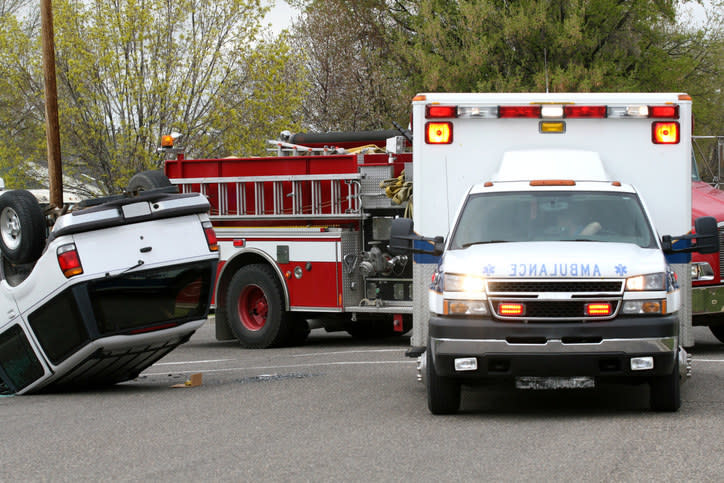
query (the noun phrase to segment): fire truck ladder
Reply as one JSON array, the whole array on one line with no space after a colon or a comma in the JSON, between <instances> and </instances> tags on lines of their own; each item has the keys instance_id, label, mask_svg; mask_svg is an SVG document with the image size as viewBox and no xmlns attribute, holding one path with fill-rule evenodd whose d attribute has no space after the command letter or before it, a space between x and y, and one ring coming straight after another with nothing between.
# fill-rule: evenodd
<instances>
[{"instance_id":1,"label":"fire truck ladder","mask_svg":"<svg viewBox=\"0 0 724 483\"><path fill-rule=\"evenodd\" d=\"M362 215L360 199L360 181L361 177L359 173L273 176L192 178L170 179L171 183L179 185L182 193L199 192L208 197L212 206L211 219L247 219L251 220L274 219L300 220L323 219L359 219ZM267 208L268 200L273 200L272 206Z\"/></svg>"}]
</instances>

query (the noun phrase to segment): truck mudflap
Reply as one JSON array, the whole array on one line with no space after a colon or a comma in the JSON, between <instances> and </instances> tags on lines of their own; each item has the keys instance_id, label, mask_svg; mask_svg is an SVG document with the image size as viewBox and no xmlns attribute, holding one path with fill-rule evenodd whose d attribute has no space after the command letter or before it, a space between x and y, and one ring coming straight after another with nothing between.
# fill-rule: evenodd
<instances>
[{"instance_id":1,"label":"truck mudflap","mask_svg":"<svg viewBox=\"0 0 724 483\"><path fill-rule=\"evenodd\" d=\"M428 348L432 353L436 373L441 376L469 379L496 378L512 378L520 376L582 376L605 377L634 377L671 374L675 366L678 346L677 319L675 315L645 318L637 317L621 318L607 322L579 324L514 324L486 319L459 319L433 316L430 320L430 336Z\"/></svg>"}]
</instances>

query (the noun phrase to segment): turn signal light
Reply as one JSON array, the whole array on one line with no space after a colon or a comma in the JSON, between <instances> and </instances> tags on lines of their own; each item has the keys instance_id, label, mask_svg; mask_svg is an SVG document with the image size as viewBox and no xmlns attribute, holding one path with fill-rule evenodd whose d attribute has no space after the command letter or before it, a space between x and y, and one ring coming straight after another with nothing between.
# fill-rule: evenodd
<instances>
[{"instance_id":1,"label":"turn signal light","mask_svg":"<svg viewBox=\"0 0 724 483\"><path fill-rule=\"evenodd\" d=\"M77 275L82 274L83 270L76 247L73 243L58 247L56 252L59 265L61 270L66 277L67 278Z\"/></svg>"},{"instance_id":2,"label":"turn signal light","mask_svg":"<svg viewBox=\"0 0 724 483\"><path fill-rule=\"evenodd\" d=\"M453 128L451 122L429 122L426 124L425 135L427 144L451 144L453 137Z\"/></svg>"}]
</instances>

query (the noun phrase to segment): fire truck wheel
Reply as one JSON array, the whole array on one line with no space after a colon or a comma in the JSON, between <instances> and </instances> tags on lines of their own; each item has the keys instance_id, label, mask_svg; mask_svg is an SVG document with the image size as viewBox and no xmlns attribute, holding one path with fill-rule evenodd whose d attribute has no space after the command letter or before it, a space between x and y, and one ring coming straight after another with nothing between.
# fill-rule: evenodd
<instances>
[{"instance_id":1,"label":"fire truck wheel","mask_svg":"<svg viewBox=\"0 0 724 483\"><path fill-rule=\"evenodd\" d=\"M724 343L724 325L713 325L709 327L712 333L720 342Z\"/></svg>"},{"instance_id":2,"label":"fire truck wheel","mask_svg":"<svg viewBox=\"0 0 724 483\"><path fill-rule=\"evenodd\" d=\"M672 374L664 376L659 376L653 377L650 381L650 405L652 410L662 412L674 412L678 410L681 404L680 389L680 379L678 359L678 354L676 354L675 365Z\"/></svg>"},{"instance_id":3,"label":"fire truck wheel","mask_svg":"<svg viewBox=\"0 0 724 483\"><path fill-rule=\"evenodd\" d=\"M46 234L46 226L44 214L36 198L29 192L25 190L13 190L3 193L0 197L0 248L4 256L10 263L21 264L35 262L41 254L45 244Z\"/></svg>"},{"instance_id":4,"label":"fire truck wheel","mask_svg":"<svg viewBox=\"0 0 724 483\"><path fill-rule=\"evenodd\" d=\"M226 299L227 317L230 328L242 345L247 348L263 348L282 345L286 342L289 324L289 315L284 309L282 301L282 288L272 269L265 265L255 264L243 267L232 277Z\"/></svg>"},{"instance_id":5,"label":"fire truck wheel","mask_svg":"<svg viewBox=\"0 0 724 483\"><path fill-rule=\"evenodd\" d=\"M461 398L461 388L459 383L448 378L441 377L436 374L432 358L431 351L428 344L428 350L426 350L426 383L428 407L431 413L436 414L455 414L459 409Z\"/></svg>"},{"instance_id":6,"label":"fire truck wheel","mask_svg":"<svg viewBox=\"0 0 724 483\"><path fill-rule=\"evenodd\" d=\"M165 175L162 170L148 170L150 171L145 171L135 174L130 180L127 189L128 192L146 191L158 188L172 186L172 184Z\"/></svg>"}]
</instances>

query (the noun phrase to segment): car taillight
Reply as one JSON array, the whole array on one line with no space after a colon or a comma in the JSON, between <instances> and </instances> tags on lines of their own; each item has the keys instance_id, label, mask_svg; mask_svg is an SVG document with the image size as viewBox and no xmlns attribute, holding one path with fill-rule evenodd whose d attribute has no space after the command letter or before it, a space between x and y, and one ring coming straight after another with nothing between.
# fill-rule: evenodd
<instances>
[{"instance_id":1,"label":"car taillight","mask_svg":"<svg viewBox=\"0 0 724 483\"><path fill-rule=\"evenodd\" d=\"M77 275L82 274L83 270L76 247L73 243L58 247L56 252L59 265L61 270L66 277L67 278Z\"/></svg>"},{"instance_id":2,"label":"car taillight","mask_svg":"<svg viewBox=\"0 0 724 483\"><path fill-rule=\"evenodd\" d=\"M212 251L218 251L219 248L216 236L212 226L211 222L207 221L202 223L202 225L207 242L209 250Z\"/></svg>"}]
</instances>

